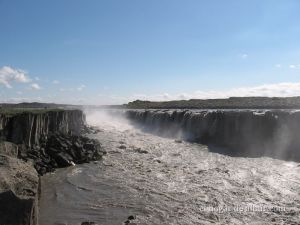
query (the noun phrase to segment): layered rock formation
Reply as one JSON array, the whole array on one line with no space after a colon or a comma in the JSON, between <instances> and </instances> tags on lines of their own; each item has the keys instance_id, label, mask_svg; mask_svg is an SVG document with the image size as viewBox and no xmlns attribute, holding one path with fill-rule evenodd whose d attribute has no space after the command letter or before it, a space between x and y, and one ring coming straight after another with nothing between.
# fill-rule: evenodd
<instances>
[{"instance_id":1,"label":"layered rock formation","mask_svg":"<svg viewBox=\"0 0 300 225\"><path fill-rule=\"evenodd\" d=\"M128 118L143 129L166 136L177 137L187 140L209 145L211 151L213 151L234 156L244 156L253 157L268 156L281 159L289 160L300 161L300 111L287 111L279 110L275 111L227 110L205 110L201 111L185 110L130 110L126 112Z\"/></svg>"},{"instance_id":2,"label":"layered rock formation","mask_svg":"<svg viewBox=\"0 0 300 225\"><path fill-rule=\"evenodd\" d=\"M38 174L42 175L47 172L53 171L55 168L71 166L75 163L82 163L100 159L105 154L99 142L82 136L82 132L87 130L85 123L85 116L82 111L76 110L9 110L11 109L0 112L0 224L11 225L38 225Z\"/></svg>"},{"instance_id":3,"label":"layered rock formation","mask_svg":"<svg viewBox=\"0 0 300 225\"><path fill-rule=\"evenodd\" d=\"M77 134L79 134L84 127L85 123L85 116L82 111L78 110L37 110L33 111L29 111L12 113L0 113L0 139L8 141L18 144L24 144L29 147L40 144L39 141L50 133Z\"/></svg>"}]
</instances>

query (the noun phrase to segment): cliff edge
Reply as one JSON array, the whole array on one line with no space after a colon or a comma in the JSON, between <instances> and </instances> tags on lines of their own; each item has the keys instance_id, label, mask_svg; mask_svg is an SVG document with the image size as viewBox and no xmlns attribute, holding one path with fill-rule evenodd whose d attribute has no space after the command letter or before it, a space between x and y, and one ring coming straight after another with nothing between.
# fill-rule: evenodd
<instances>
[{"instance_id":1,"label":"cliff edge","mask_svg":"<svg viewBox=\"0 0 300 225\"><path fill-rule=\"evenodd\" d=\"M38 176L54 170L55 168L71 166L77 163L83 163L101 159L105 152L98 141L88 138L83 135L88 129L86 125L84 112L77 110L49 109L31 109L1 108L0 111L0 224L11 225L38 225L38 210L39 180Z\"/></svg>"}]
</instances>

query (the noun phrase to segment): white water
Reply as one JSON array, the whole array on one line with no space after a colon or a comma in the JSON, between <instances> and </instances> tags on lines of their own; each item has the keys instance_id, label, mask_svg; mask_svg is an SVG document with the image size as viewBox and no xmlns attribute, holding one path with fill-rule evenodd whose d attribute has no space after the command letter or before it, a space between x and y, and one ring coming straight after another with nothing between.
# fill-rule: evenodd
<instances>
[{"instance_id":1,"label":"white water","mask_svg":"<svg viewBox=\"0 0 300 225\"><path fill-rule=\"evenodd\" d=\"M78 225L83 221L94 221L102 225L115 225L122 224L130 214L136 216L135 224L178 224L182 225L191 224L300 224L300 167L298 163L284 161L267 158L234 158L209 152L206 146L184 142L180 143L172 139L163 138L142 132L129 125L126 120L110 113L99 112L90 114L87 118L88 122L99 127L103 131L91 136L98 138L108 152L103 161L59 170L55 173L46 175L42 180L41 212L40 219L41 225L64 224ZM272 211L272 206L278 209Z\"/></svg>"}]
</instances>

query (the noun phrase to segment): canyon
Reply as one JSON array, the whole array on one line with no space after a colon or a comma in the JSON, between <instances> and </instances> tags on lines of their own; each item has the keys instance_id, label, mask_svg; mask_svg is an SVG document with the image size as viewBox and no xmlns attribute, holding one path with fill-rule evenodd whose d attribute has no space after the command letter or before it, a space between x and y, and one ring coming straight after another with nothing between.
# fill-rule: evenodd
<instances>
[{"instance_id":1,"label":"canyon","mask_svg":"<svg viewBox=\"0 0 300 225\"><path fill-rule=\"evenodd\" d=\"M84 111L73 109L42 109L0 113L0 224L11 225L102 224L243 224L252 222L256 224L296 224L300 221L299 146L298 130L300 118L300 112L296 110L238 110L120 109L90 110Z\"/></svg>"}]
</instances>

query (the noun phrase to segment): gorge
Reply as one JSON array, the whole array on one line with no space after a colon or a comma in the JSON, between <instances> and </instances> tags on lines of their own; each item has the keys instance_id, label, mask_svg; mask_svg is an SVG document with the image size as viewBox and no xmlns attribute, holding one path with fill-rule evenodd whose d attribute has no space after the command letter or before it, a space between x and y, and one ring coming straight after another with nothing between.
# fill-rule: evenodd
<instances>
[{"instance_id":1,"label":"gorge","mask_svg":"<svg viewBox=\"0 0 300 225\"><path fill-rule=\"evenodd\" d=\"M159 111L151 110L151 116L143 110L134 111L118 110L93 110L86 112L88 124L99 127L100 132L88 136L98 140L107 151L107 155L100 161L57 170L53 173L43 176L41 184L43 190L40 205L41 210L40 221L41 225L64 224L80 225L83 220L97 225L125 224L136 224L140 225L149 224L179 224L183 225L244 224L298 224L300 220L300 183L300 164L295 161L281 160L265 156L250 157L246 155L233 157L211 151L211 147L194 140L186 141L184 132L179 132L181 128L174 129L174 123L163 119L168 117L163 113L171 114L175 111ZM190 123L190 128L200 127L205 124L189 119L188 114L195 113L188 110L185 116ZM238 130L246 124L240 123L236 125ZM253 112L245 114L251 118ZM262 121L269 118L259 117ZM137 123L138 117L143 119ZM217 123L222 123L224 117ZM254 122L250 118L250 124Z\"/></svg>"},{"instance_id":2,"label":"gorge","mask_svg":"<svg viewBox=\"0 0 300 225\"><path fill-rule=\"evenodd\" d=\"M121 224L247 224L297 224L300 220L299 176L300 172L298 131L300 116L298 110L222 110L110 109L94 110L40 109L0 113L0 135L0 224L10 225L68 225L96 224L100 225Z\"/></svg>"}]
</instances>

